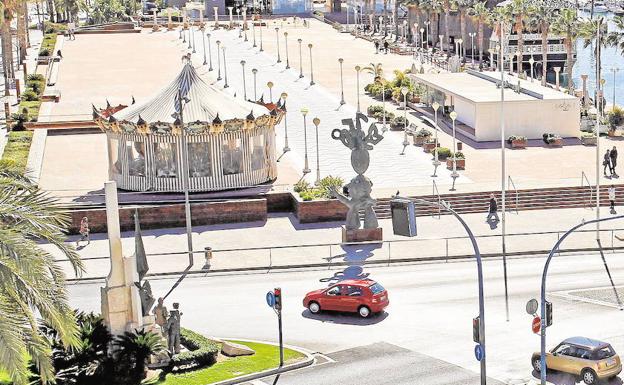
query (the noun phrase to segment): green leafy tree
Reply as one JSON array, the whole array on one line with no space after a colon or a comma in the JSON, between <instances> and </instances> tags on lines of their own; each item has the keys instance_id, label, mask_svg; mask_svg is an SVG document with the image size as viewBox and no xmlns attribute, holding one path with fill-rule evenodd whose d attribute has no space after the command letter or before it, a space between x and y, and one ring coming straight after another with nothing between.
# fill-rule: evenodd
<instances>
[{"instance_id":1,"label":"green leafy tree","mask_svg":"<svg viewBox=\"0 0 624 385\"><path fill-rule=\"evenodd\" d=\"M65 242L64 231L68 228L70 217L56 202L24 177L0 170L0 366L9 373L15 385L27 385L29 373L28 366L30 357L43 383L54 382L54 370L51 358L51 343L40 331L37 316L57 330L59 339L65 347L78 346L78 329L75 316L68 303L63 269L59 266L51 252L41 247L40 243L47 243L55 247L72 265L76 274L83 273L83 264L72 245Z\"/></svg>"}]
</instances>

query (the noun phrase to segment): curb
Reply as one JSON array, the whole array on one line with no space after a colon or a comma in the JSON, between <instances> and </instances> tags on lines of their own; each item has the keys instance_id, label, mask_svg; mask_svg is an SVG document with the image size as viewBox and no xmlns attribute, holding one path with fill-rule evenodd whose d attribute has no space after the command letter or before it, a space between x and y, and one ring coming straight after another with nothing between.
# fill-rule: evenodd
<instances>
[{"instance_id":1,"label":"curb","mask_svg":"<svg viewBox=\"0 0 624 385\"><path fill-rule=\"evenodd\" d=\"M350 262L336 262L332 263L318 263L300 264L277 266L265 266L236 268L207 270L192 270L147 274L148 277L155 278L164 278L183 275L207 275L223 273L240 273L260 271L270 271L272 270L281 271L293 269L314 268L328 268L344 266L350 266ZM404 258L364 261L360 264L365 265L384 265L388 266L399 263L437 262L459 261L474 258L474 254L464 254L466 255L424 257ZM548 254L551 250L534 250L536 251L516 252L507 252L506 257L514 257L533 256L543 254ZM67 278L66 282L74 283L98 281L104 280L107 276L101 276L97 277L77 278ZM560 250L558 254L565 253L590 252L596 252L600 250L596 248L579 248L577 249L566 249ZM501 258L501 254L482 254L482 259ZM624 247L614 247L613 250L622 251Z\"/></svg>"},{"instance_id":2,"label":"curb","mask_svg":"<svg viewBox=\"0 0 624 385\"><path fill-rule=\"evenodd\" d=\"M284 345L284 347L298 352L305 355L306 359L300 362L284 366L281 368L276 368L237 377L230 379L208 384L206 385L233 385L255 380L261 378L277 374L286 373L295 370L310 366L315 362L315 358L305 349L288 345ZM251 342L260 343L268 345L278 346L280 345L270 342L236 338L231 339L229 338L219 338L223 340L232 340L246 342Z\"/></svg>"}]
</instances>

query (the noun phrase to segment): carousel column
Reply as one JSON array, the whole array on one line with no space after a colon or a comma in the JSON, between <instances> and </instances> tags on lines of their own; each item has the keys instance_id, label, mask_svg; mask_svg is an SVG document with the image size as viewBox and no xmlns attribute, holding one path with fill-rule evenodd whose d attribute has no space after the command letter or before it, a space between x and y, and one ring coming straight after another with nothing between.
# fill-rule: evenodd
<instances>
[{"instance_id":1,"label":"carousel column","mask_svg":"<svg viewBox=\"0 0 624 385\"><path fill-rule=\"evenodd\" d=\"M561 67L556 67L552 68L554 69L556 76L556 90L559 91L560 89L560 75Z\"/></svg>"},{"instance_id":2,"label":"carousel column","mask_svg":"<svg viewBox=\"0 0 624 385\"><path fill-rule=\"evenodd\" d=\"M233 8L232 6L228 6L229 16L229 27L232 28L233 24Z\"/></svg>"},{"instance_id":3,"label":"carousel column","mask_svg":"<svg viewBox=\"0 0 624 385\"><path fill-rule=\"evenodd\" d=\"M213 7L215 23L214 29L218 29L219 25L218 9L220 9L216 6L214 7Z\"/></svg>"}]
</instances>

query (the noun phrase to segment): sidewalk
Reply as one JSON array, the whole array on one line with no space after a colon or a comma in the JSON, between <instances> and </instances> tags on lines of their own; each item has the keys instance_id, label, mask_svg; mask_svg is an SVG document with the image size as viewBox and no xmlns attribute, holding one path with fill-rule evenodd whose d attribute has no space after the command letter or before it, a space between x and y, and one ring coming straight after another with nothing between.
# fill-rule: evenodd
<instances>
[{"instance_id":1,"label":"sidewalk","mask_svg":"<svg viewBox=\"0 0 624 385\"><path fill-rule=\"evenodd\" d=\"M200 271L205 263L203 249L208 246L213 248L211 270L259 269L301 266L328 266L338 264L356 265L370 262L385 263L424 259L444 259L474 254L463 229L455 219L445 214L441 218L417 217L418 236L410 239L393 235L391 220L380 220L386 242L381 245L364 245L356 247L341 247L341 223L336 222L302 225L291 215L272 215L266 223L257 222L193 227L193 241L196 252L191 271ZM550 250L563 232L582 221L595 218L595 211L588 209L563 209L559 210L522 211L518 214L507 213L507 228L506 247L509 254ZM150 274L165 274L181 272L188 268L188 255L185 251L187 239L184 228L143 230L143 239L150 266ZM105 277L109 273L108 244L105 234L95 234L90 245L80 249L87 271L83 278ZM500 225L492 230L487 222L484 214L467 214L462 216L478 238L478 244L482 255L499 255L501 250ZM611 247L624 247L624 243L615 238L616 232L609 229L624 229L624 222L615 219L601 225L603 247L611 254ZM561 249L588 249L596 247L594 231L572 234ZM124 232L122 238L124 255L131 255L134 251L134 232ZM69 263L61 262L69 277L74 278ZM522 233L548 232L547 234L527 235ZM611 216L605 208L600 215ZM586 230L592 230L596 227L588 226Z\"/></svg>"}]
</instances>

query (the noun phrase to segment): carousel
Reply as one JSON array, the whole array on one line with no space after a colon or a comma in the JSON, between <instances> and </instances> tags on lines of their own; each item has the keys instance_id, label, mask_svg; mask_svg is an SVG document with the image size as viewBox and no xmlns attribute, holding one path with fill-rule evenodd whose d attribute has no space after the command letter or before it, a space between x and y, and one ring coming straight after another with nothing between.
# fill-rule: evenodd
<instances>
[{"instance_id":1,"label":"carousel","mask_svg":"<svg viewBox=\"0 0 624 385\"><path fill-rule=\"evenodd\" d=\"M252 102L238 99L207 83L199 76L191 63L187 62L175 80L147 103L112 107L109 103L105 109L93 109L94 120L107 136L109 176L122 189L134 191L181 192L188 188L191 192L212 191L250 187L272 181L277 177L275 127L281 119L285 109L278 105Z\"/></svg>"}]
</instances>

